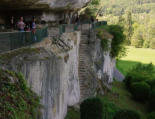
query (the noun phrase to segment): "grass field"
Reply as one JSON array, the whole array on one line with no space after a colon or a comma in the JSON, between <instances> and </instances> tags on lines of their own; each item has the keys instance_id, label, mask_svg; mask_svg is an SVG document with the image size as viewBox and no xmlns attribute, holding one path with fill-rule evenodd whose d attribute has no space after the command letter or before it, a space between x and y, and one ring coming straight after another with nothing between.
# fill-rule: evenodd
<instances>
[{"instance_id":1,"label":"grass field","mask_svg":"<svg viewBox=\"0 0 155 119\"><path fill-rule=\"evenodd\" d=\"M119 70L125 75L126 75L127 71L137 64L137 63L141 63L140 62L144 64L147 64L152 62L154 66L155 64L155 50L151 49L143 48L141 48L127 47L127 56L123 57L122 59L118 60L116 65Z\"/></svg>"},{"instance_id":2,"label":"grass field","mask_svg":"<svg viewBox=\"0 0 155 119\"><path fill-rule=\"evenodd\" d=\"M110 101L110 102L114 104L121 109L125 109L134 110L138 112L139 112L140 116L141 114L142 119L146 119L147 110L147 106L145 104L134 101L131 94L126 88L125 84L122 82L113 82L113 86L111 92L107 93L105 93L105 94L102 98Z\"/></svg>"}]
</instances>

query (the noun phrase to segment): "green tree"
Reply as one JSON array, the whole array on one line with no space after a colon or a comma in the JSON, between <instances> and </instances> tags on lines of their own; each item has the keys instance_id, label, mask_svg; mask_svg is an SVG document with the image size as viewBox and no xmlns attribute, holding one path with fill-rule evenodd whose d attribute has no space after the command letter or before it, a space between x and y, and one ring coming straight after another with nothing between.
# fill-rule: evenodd
<instances>
[{"instance_id":1,"label":"green tree","mask_svg":"<svg viewBox=\"0 0 155 119\"><path fill-rule=\"evenodd\" d=\"M136 46L134 47L139 48L143 47L143 41L144 43L143 34L143 30L142 26L140 27L139 27L135 30L134 31L132 38L131 45Z\"/></svg>"},{"instance_id":2,"label":"green tree","mask_svg":"<svg viewBox=\"0 0 155 119\"><path fill-rule=\"evenodd\" d=\"M91 18L91 17L96 18L97 12L98 14L99 8L100 0L92 0L81 14L81 16L83 20L87 20Z\"/></svg>"},{"instance_id":3,"label":"green tree","mask_svg":"<svg viewBox=\"0 0 155 119\"><path fill-rule=\"evenodd\" d=\"M127 12L126 15L125 25L125 29L126 41L127 45L130 45L131 43L131 39L133 32L132 24L133 24L132 20L132 16L131 12Z\"/></svg>"}]
</instances>

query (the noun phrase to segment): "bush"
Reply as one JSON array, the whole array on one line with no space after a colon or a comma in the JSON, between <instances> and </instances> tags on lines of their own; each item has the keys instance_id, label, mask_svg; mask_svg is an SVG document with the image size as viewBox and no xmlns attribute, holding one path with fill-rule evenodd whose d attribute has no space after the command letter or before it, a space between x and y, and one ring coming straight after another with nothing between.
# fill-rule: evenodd
<instances>
[{"instance_id":1,"label":"bush","mask_svg":"<svg viewBox=\"0 0 155 119\"><path fill-rule=\"evenodd\" d=\"M150 42L150 47L153 49L155 49L155 38L151 40L153 41Z\"/></svg>"},{"instance_id":2,"label":"bush","mask_svg":"<svg viewBox=\"0 0 155 119\"><path fill-rule=\"evenodd\" d=\"M98 28L99 32L100 30L109 32L109 33L113 35L114 38L112 40L111 47L111 51L110 53L112 57L119 57L119 58L125 55L126 52L124 51L126 51L124 43L125 41L125 35L123 33L124 30L123 27L122 27L119 25L109 25L107 26L100 26L102 27Z\"/></svg>"},{"instance_id":3,"label":"bush","mask_svg":"<svg viewBox=\"0 0 155 119\"><path fill-rule=\"evenodd\" d=\"M112 118L116 115L115 114L121 109L119 108L114 104L108 100L104 99L103 102L103 119L114 119Z\"/></svg>"},{"instance_id":4,"label":"bush","mask_svg":"<svg viewBox=\"0 0 155 119\"><path fill-rule=\"evenodd\" d=\"M135 99L141 101L145 101L147 98L148 100L148 98L151 88L146 82L134 82L136 83L132 83L131 86L131 92Z\"/></svg>"},{"instance_id":5,"label":"bush","mask_svg":"<svg viewBox=\"0 0 155 119\"><path fill-rule=\"evenodd\" d=\"M151 87L151 89L155 89L155 79L151 79L153 80L148 80L147 82Z\"/></svg>"},{"instance_id":6,"label":"bush","mask_svg":"<svg viewBox=\"0 0 155 119\"><path fill-rule=\"evenodd\" d=\"M40 102L40 98L27 86L26 81L21 73L16 73L11 71L5 70L1 70L0 68L0 97L1 95L0 102L0 119L39 119L40 113L41 115L40 110L41 107Z\"/></svg>"},{"instance_id":7,"label":"bush","mask_svg":"<svg viewBox=\"0 0 155 119\"><path fill-rule=\"evenodd\" d=\"M147 119L155 119L155 111L153 112L152 112L147 115Z\"/></svg>"},{"instance_id":8,"label":"bush","mask_svg":"<svg viewBox=\"0 0 155 119\"><path fill-rule=\"evenodd\" d=\"M144 65L140 63L138 64L130 70L129 70L125 79L125 83L128 89L131 89L131 84L135 82L139 82L144 81L149 83L147 84L151 84L151 82L149 81L153 80L154 76L155 73L154 68L152 64L152 63L145 65Z\"/></svg>"},{"instance_id":9,"label":"bush","mask_svg":"<svg viewBox=\"0 0 155 119\"><path fill-rule=\"evenodd\" d=\"M69 107L67 113L66 117L64 118L67 119L80 119L80 114L79 110L73 107Z\"/></svg>"},{"instance_id":10,"label":"bush","mask_svg":"<svg viewBox=\"0 0 155 119\"><path fill-rule=\"evenodd\" d=\"M121 110L117 113L116 114L114 117L114 119L140 119L140 115L136 112L132 110Z\"/></svg>"},{"instance_id":11,"label":"bush","mask_svg":"<svg viewBox=\"0 0 155 119\"><path fill-rule=\"evenodd\" d=\"M150 94L149 99L149 108L151 111L155 111L155 89L153 89Z\"/></svg>"},{"instance_id":12,"label":"bush","mask_svg":"<svg viewBox=\"0 0 155 119\"><path fill-rule=\"evenodd\" d=\"M81 119L102 119L102 103L100 99L98 98L90 98L92 99L88 99L83 102L82 103L80 106Z\"/></svg>"}]
</instances>

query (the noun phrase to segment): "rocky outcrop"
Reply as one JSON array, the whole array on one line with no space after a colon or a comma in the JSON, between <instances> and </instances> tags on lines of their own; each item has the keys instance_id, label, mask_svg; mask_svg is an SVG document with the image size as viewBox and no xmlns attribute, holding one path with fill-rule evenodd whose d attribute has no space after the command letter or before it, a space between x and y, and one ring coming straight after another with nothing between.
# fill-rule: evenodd
<instances>
[{"instance_id":1,"label":"rocky outcrop","mask_svg":"<svg viewBox=\"0 0 155 119\"><path fill-rule=\"evenodd\" d=\"M67 9L65 10L69 10L78 9L82 7L91 0L1 0L0 4L0 8L7 9L5 8L10 9L47 9L45 10L49 9L57 11Z\"/></svg>"},{"instance_id":2,"label":"rocky outcrop","mask_svg":"<svg viewBox=\"0 0 155 119\"><path fill-rule=\"evenodd\" d=\"M17 72L22 72L24 75L30 87L40 96L41 96L41 102L43 106L42 111L43 115L42 119L64 119L65 115L67 111L67 106L71 106L78 103L80 98L79 80L78 73L78 56L79 44L80 40L79 33L72 33L63 36L67 43L67 40L73 48L68 51L62 51L58 56L54 50L56 50L49 46L50 42L49 40L48 45L43 43L45 42L39 44L33 47L38 47L47 46L43 48L34 48L34 50L30 50L27 48L22 51L17 50L10 53L7 53L3 55L8 61L5 60L2 67L5 68L16 71Z\"/></svg>"},{"instance_id":3,"label":"rocky outcrop","mask_svg":"<svg viewBox=\"0 0 155 119\"><path fill-rule=\"evenodd\" d=\"M4 17L3 20L7 18L7 20L12 16L16 17L14 18L20 18L18 17L23 16L27 19L29 19L33 16L36 16L37 20L40 21L52 22L59 21L63 21L68 22L66 21L70 20L73 15L72 13L75 11L76 11L87 5L87 3L91 0L1 0L0 3L0 17ZM18 21L18 19L15 20Z\"/></svg>"},{"instance_id":4,"label":"rocky outcrop","mask_svg":"<svg viewBox=\"0 0 155 119\"><path fill-rule=\"evenodd\" d=\"M108 53L103 51L101 47L100 40L96 37L96 33L92 30L90 31L85 27L81 32L83 33L77 32L65 33L56 41L52 40L48 38L44 40L40 43L33 45L32 48L26 48L18 49L14 51L0 55L0 66L3 68L16 71L17 72L22 72L29 85L41 98L41 102L43 106L42 111L43 114L42 119L64 119L67 111L67 106L72 106L77 104L81 101L91 96L96 95L96 91L98 87L98 78L104 82L108 83L112 81L113 72L113 65L110 65L113 61ZM53 32L53 30L49 28L49 32ZM52 35L49 36L53 37ZM60 40L63 39L63 41Z\"/></svg>"}]
</instances>

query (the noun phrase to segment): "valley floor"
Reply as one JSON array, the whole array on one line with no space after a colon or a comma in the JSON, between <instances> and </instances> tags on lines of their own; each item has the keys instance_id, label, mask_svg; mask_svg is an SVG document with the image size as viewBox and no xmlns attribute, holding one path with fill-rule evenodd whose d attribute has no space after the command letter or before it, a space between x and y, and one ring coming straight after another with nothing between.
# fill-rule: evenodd
<instances>
[{"instance_id":1,"label":"valley floor","mask_svg":"<svg viewBox=\"0 0 155 119\"><path fill-rule=\"evenodd\" d=\"M127 55L119 60L118 60L116 65L120 72L122 72L125 76L127 72L127 71L137 64L137 63L141 63L145 64L152 63L154 66L155 64L155 49L143 48L135 48L130 46L130 48L128 45L127 50Z\"/></svg>"}]
</instances>

